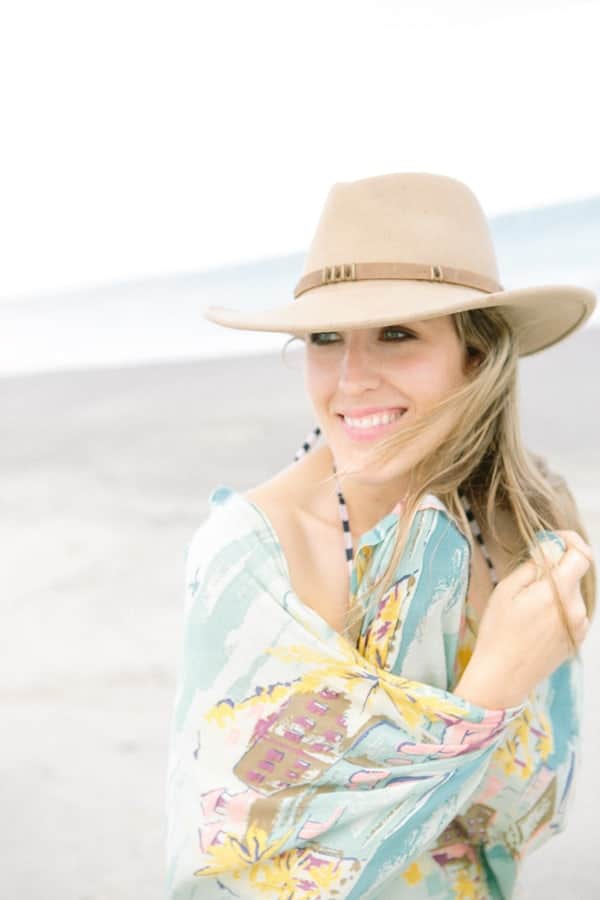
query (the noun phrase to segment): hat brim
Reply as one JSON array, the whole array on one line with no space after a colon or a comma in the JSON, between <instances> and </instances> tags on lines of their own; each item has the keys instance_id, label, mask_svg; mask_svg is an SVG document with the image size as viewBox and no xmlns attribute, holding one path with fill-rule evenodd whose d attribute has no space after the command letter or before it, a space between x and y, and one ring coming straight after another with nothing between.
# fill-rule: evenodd
<instances>
[{"instance_id":1,"label":"hat brim","mask_svg":"<svg viewBox=\"0 0 600 900\"><path fill-rule=\"evenodd\" d=\"M287 305L254 312L246 312L219 306L210 306L202 310L203 316L210 321L229 328L284 333L300 336L311 332L339 330L390 324L401 324L476 308L500 308L514 329L519 345L519 355L525 356L555 344L583 325L595 309L597 296L589 289L571 285L536 286L497 292L492 294L455 284L421 281L378 279L366 281L349 281L315 287Z\"/></svg>"}]
</instances>

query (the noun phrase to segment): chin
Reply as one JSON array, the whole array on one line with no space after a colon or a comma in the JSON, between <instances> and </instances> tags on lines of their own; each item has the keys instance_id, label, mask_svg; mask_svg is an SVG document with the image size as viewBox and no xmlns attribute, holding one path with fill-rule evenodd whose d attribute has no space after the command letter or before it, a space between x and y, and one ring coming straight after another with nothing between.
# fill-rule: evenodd
<instances>
[{"instance_id":1,"label":"chin","mask_svg":"<svg viewBox=\"0 0 600 900\"><path fill-rule=\"evenodd\" d=\"M334 446L332 451L338 471L347 468L350 476L354 482L373 486L394 482L407 476L410 472L410 462L401 460L398 456L390 460L384 465L374 462L368 462L367 452L361 449L348 451L347 447L339 450Z\"/></svg>"}]
</instances>

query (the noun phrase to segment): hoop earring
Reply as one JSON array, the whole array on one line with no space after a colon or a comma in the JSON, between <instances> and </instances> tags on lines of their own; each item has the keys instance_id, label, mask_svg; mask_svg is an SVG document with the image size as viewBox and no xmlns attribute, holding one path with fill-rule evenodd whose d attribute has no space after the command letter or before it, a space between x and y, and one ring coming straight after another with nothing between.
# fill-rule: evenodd
<instances>
[{"instance_id":1,"label":"hoop earring","mask_svg":"<svg viewBox=\"0 0 600 900\"><path fill-rule=\"evenodd\" d=\"M302 340L297 335L293 335L286 341L281 350L280 356L284 364L287 368L286 356L285 358L285 352L288 346L295 340ZM289 369L292 371L296 371L298 370Z\"/></svg>"}]
</instances>

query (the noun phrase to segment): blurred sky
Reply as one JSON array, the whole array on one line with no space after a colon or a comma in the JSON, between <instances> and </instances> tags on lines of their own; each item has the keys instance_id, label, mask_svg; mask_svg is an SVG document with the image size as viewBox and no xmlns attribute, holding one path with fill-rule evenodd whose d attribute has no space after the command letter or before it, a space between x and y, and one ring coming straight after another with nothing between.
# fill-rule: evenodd
<instances>
[{"instance_id":1,"label":"blurred sky","mask_svg":"<svg viewBox=\"0 0 600 900\"><path fill-rule=\"evenodd\" d=\"M17 0L0 11L0 244L0 295L3 299L129 279L188 272L306 249L330 184L337 181L396 171L438 171L468 182L489 214L600 193L598 118L598 54L600 3L595 0L536 0L384 2L380 0L233 0L183 2L179 0L52 0Z\"/></svg>"}]
</instances>

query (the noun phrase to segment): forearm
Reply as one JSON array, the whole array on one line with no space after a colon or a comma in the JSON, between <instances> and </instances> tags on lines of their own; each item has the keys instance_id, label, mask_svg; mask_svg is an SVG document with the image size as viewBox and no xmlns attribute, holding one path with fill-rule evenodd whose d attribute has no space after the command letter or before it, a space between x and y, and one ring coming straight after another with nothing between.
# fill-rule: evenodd
<instances>
[{"instance_id":1,"label":"forearm","mask_svg":"<svg viewBox=\"0 0 600 900\"><path fill-rule=\"evenodd\" d=\"M482 707L489 709L504 709L521 705L527 701L528 693L517 673L510 677L499 677L498 673L494 671L473 655L459 681L453 690L454 694L463 699Z\"/></svg>"}]
</instances>

